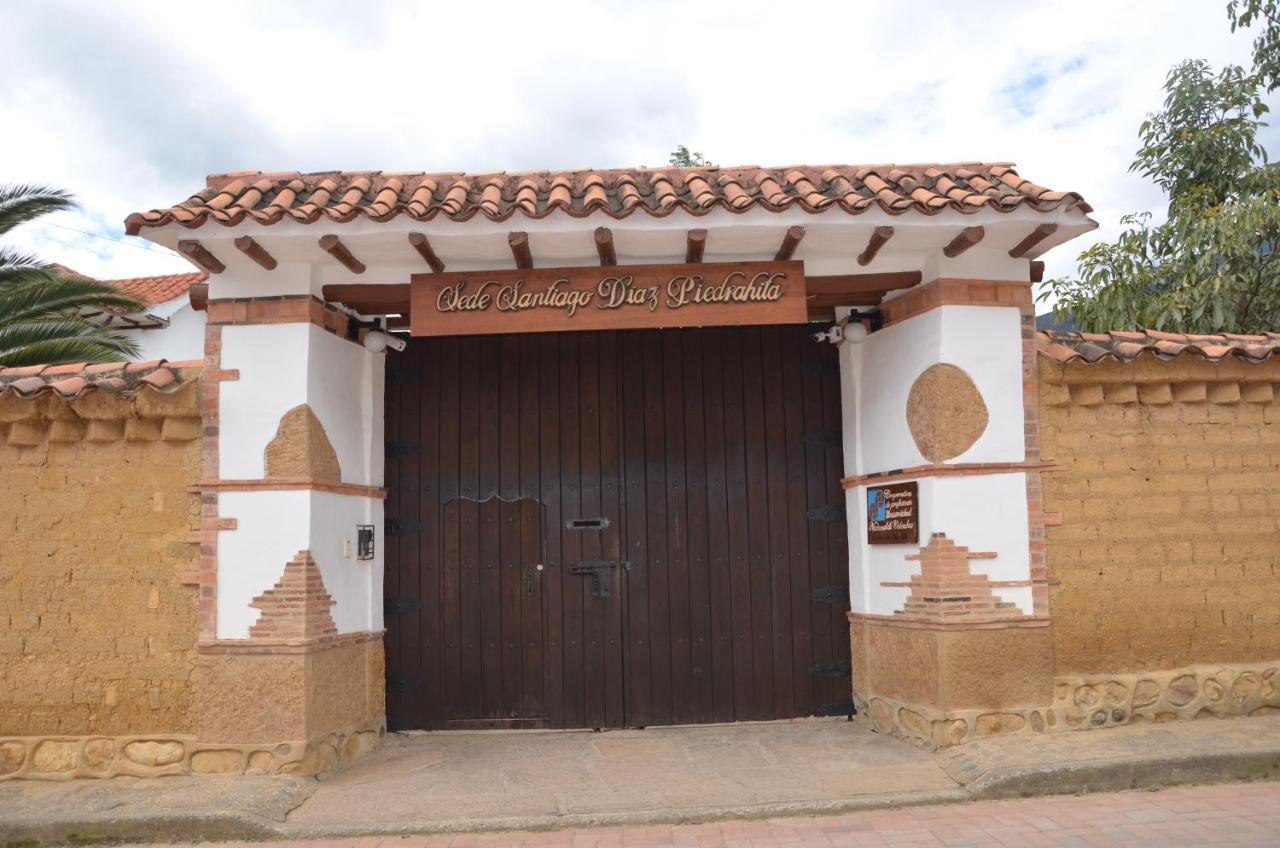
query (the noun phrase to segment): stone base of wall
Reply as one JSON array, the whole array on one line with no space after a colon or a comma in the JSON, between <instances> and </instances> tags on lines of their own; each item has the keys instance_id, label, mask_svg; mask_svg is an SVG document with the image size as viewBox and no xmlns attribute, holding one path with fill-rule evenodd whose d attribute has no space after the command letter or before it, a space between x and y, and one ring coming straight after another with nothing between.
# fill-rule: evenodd
<instances>
[{"instance_id":1,"label":"stone base of wall","mask_svg":"<svg viewBox=\"0 0 1280 848\"><path fill-rule=\"evenodd\" d=\"M1274 662L1239 665L1203 665L1162 671L1111 675L1070 675L1057 678L1050 706L947 710L907 703L880 695L855 693L855 704L877 732L888 733L920 747L935 748L958 745L978 738L1007 733L1045 733L1113 727L1134 723L1159 722L1210 717L1223 718L1280 713L1280 660Z\"/></svg>"},{"instance_id":2,"label":"stone base of wall","mask_svg":"<svg viewBox=\"0 0 1280 848\"><path fill-rule=\"evenodd\" d=\"M102 736L50 736L0 737L0 781L15 779L67 780L75 778L144 777L197 774L278 774L311 775L323 774L344 767L375 748L386 731L383 719L366 726L327 734L305 742L281 742L274 744L226 744L203 742L187 734L106 737Z\"/></svg>"}]
</instances>

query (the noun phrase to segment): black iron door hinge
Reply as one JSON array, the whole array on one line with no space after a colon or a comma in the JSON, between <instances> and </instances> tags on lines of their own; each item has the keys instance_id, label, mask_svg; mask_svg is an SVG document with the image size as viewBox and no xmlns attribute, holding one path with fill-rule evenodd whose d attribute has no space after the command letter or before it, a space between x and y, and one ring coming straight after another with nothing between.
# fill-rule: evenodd
<instances>
[{"instance_id":1,"label":"black iron door hinge","mask_svg":"<svg viewBox=\"0 0 1280 848\"><path fill-rule=\"evenodd\" d=\"M806 512L809 520L827 523L838 523L847 521L846 504L842 502L837 504L828 504L812 508Z\"/></svg>"}]
</instances>

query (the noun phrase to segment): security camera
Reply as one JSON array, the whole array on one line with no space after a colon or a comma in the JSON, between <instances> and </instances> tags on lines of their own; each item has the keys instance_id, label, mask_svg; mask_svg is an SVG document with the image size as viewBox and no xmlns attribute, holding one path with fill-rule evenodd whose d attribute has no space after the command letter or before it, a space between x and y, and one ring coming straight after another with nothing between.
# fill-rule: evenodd
<instances>
[{"instance_id":1,"label":"security camera","mask_svg":"<svg viewBox=\"0 0 1280 848\"><path fill-rule=\"evenodd\" d=\"M832 325L827 331L811 333L811 339L816 342L829 342L835 344L843 341L843 328L839 325Z\"/></svg>"},{"instance_id":2,"label":"security camera","mask_svg":"<svg viewBox=\"0 0 1280 848\"><path fill-rule=\"evenodd\" d=\"M407 346L407 341L398 336L388 334L386 344L391 348L397 352L403 352Z\"/></svg>"}]
</instances>

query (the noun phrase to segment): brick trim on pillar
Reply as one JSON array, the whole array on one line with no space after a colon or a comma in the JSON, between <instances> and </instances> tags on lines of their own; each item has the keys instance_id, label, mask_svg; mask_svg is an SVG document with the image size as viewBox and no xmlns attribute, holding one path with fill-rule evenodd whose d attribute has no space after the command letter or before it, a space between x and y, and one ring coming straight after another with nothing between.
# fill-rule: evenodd
<instances>
[{"instance_id":1,"label":"brick trim on pillar","mask_svg":"<svg viewBox=\"0 0 1280 848\"><path fill-rule=\"evenodd\" d=\"M321 573L309 550L300 550L286 565L283 574L273 587L255 598L249 606L262 611L257 622L250 627L250 639L264 639L303 642L335 636L338 631L329 610L337 603L326 591Z\"/></svg>"},{"instance_id":2,"label":"brick trim on pillar","mask_svg":"<svg viewBox=\"0 0 1280 848\"><path fill-rule=\"evenodd\" d=\"M992 589L1002 586L1025 586L1029 581L991 581L986 574L972 572L969 562L975 559L995 559L996 553L972 552L966 547L957 545L942 532L932 534L927 544L904 559L920 562L920 573L912 576L909 582L881 582L882 587L908 587L911 591L902 608L893 615L897 620L939 624L986 624L1008 621L1020 621L1027 618L1014 603L999 600Z\"/></svg>"},{"instance_id":3,"label":"brick trim on pillar","mask_svg":"<svg viewBox=\"0 0 1280 848\"><path fill-rule=\"evenodd\" d=\"M1035 317L1030 282L943 278L939 278L907 290L899 296L884 300L880 305L887 327L945 305L1016 307Z\"/></svg>"},{"instance_id":4,"label":"brick trim on pillar","mask_svg":"<svg viewBox=\"0 0 1280 848\"><path fill-rule=\"evenodd\" d=\"M1025 474L1028 506L1029 573L1032 583L1033 613L1038 616L1049 616L1049 579L1046 557L1046 526L1061 517L1046 515L1044 509L1042 478L1042 470L1058 470L1041 460L1040 405L1040 389L1034 307L1022 309L1021 329L1022 343L1022 366L1025 448L1025 458L1029 466Z\"/></svg>"},{"instance_id":5,"label":"brick trim on pillar","mask_svg":"<svg viewBox=\"0 0 1280 848\"><path fill-rule=\"evenodd\" d=\"M217 544L219 531L235 529L235 518L221 518L219 514L219 496L217 491L200 491L201 529L192 534L192 540L200 545L199 567L197 573L183 582L199 585L199 638L203 640L216 638L217 566ZM221 326L207 324L205 331L205 358L200 380L200 412L202 423L202 464L204 478L217 478L219 471L220 405L220 383L239 379L239 371L221 369Z\"/></svg>"},{"instance_id":6,"label":"brick trim on pillar","mask_svg":"<svg viewBox=\"0 0 1280 848\"><path fill-rule=\"evenodd\" d=\"M208 301L207 316L208 324L212 326L230 326L299 323L310 323L345 340L348 334L351 316L337 307L312 295L279 295L275 296L240 298L225 298Z\"/></svg>"}]
</instances>

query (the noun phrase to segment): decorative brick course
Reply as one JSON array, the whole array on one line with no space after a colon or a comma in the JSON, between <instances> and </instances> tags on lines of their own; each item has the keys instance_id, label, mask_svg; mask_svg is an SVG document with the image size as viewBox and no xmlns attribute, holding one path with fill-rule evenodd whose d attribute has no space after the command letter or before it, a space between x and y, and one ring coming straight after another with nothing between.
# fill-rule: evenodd
<instances>
[{"instance_id":1,"label":"decorative brick course","mask_svg":"<svg viewBox=\"0 0 1280 848\"><path fill-rule=\"evenodd\" d=\"M907 290L897 296L884 300L880 306L887 327L945 305L967 305L1005 307L1016 307L1034 320L1034 307L1030 282L939 278Z\"/></svg>"},{"instance_id":2,"label":"decorative brick course","mask_svg":"<svg viewBox=\"0 0 1280 848\"><path fill-rule=\"evenodd\" d=\"M971 552L967 547L958 546L943 533L933 533L927 544L917 554L905 556L907 560L920 562L920 573L912 576L908 583L882 582L883 587L907 587L911 589L902 609L895 612L895 617L904 620L942 624L954 622L971 624L1024 619L1023 615L1014 603L999 600L993 591L994 587L1016 585L1025 586L1029 581L992 581L984 574L972 573L969 563L973 559L994 559L997 554L988 552Z\"/></svg>"},{"instance_id":3,"label":"decorative brick course","mask_svg":"<svg viewBox=\"0 0 1280 848\"><path fill-rule=\"evenodd\" d=\"M350 316L339 308L312 295L279 295L262 297L217 299L209 300L207 306L207 320L210 325L227 326L299 323L310 323L346 340L349 329Z\"/></svg>"},{"instance_id":4,"label":"decorative brick course","mask_svg":"<svg viewBox=\"0 0 1280 848\"><path fill-rule=\"evenodd\" d=\"M320 571L309 551L301 549L286 566L282 577L273 587L255 598L250 606L261 611L258 621L250 627L250 638L293 641L307 641L336 635L337 629L329 611L336 603L325 589Z\"/></svg>"}]
</instances>

